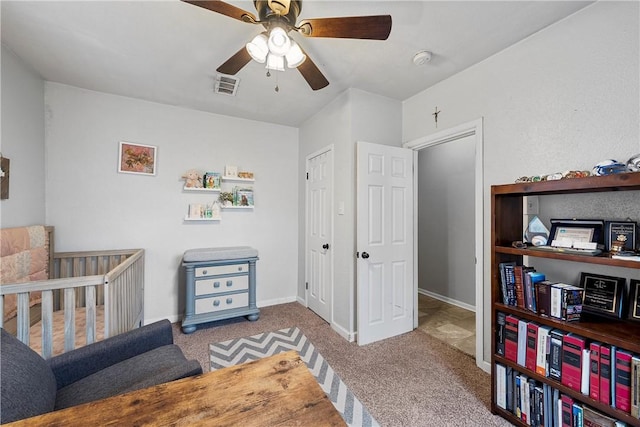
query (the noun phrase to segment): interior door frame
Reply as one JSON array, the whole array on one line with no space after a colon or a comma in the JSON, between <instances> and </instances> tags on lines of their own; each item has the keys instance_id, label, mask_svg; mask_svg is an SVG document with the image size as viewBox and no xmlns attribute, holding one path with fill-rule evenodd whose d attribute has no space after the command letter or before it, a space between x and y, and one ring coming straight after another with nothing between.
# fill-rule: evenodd
<instances>
[{"instance_id":1,"label":"interior door frame","mask_svg":"<svg viewBox=\"0 0 640 427\"><path fill-rule=\"evenodd\" d=\"M475 318L476 330L475 357L477 366L487 372L491 369L490 363L484 361L484 271L483 241L484 209L483 186L483 119L481 118L439 132L404 143L402 147L414 149L414 231L415 235L414 244L414 277L416 293L414 313L414 327L418 326L417 292L418 286L418 276L417 272L418 260L418 238L417 234L418 230L418 206L417 159L418 151L425 148L457 140L469 136L475 136L475 259Z\"/></svg>"},{"instance_id":2,"label":"interior door frame","mask_svg":"<svg viewBox=\"0 0 640 427\"><path fill-rule=\"evenodd\" d=\"M333 217L335 192L335 148L334 144L330 144L305 156L305 173L309 173L309 163L311 159L325 153L332 152L332 158L334 162L333 166L334 168L331 183L331 197L329 201L329 209L331 220L330 240L329 244L332 249L334 248L334 234L335 230ZM305 178L305 226L304 231L305 249L304 247L305 271L304 275L305 283L305 295L304 302L307 309L309 306L309 291L308 287L309 279L309 261L308 257L309 243L308 235L309 227L310 204L309 195L309 180ZM334 251L332 250L329 252L331 267L330 287L331 285L330 319L327 321L333 326L334 307L333 303L334 299L334 260Z\"/></svg>"}]
</instances>

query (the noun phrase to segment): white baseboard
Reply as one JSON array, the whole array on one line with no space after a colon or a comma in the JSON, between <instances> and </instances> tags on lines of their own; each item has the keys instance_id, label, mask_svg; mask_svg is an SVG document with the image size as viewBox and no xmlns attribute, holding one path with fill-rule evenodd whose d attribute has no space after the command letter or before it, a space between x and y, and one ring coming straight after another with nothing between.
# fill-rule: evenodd
<instances>
[{"instance_id":1,"label":"white baseboard","mask_svg":"<svg viewBox=\"0 0 640 427\"><path fill-rule=\"evenodd\" d=\"M418 288L418 293L425 295L430 297L447 303L470 311L475 312L476 310L475 306L466 303L444 296L440 295L424 289Z\"/></svg>"}]
</instances>

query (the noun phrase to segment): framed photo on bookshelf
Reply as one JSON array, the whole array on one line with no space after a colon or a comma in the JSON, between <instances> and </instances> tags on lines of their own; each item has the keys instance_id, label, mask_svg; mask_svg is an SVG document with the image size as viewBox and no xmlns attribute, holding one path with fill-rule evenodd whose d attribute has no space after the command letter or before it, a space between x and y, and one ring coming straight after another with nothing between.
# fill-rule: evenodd
<instances>
[{"instance_id":1,"label":"framed photo on bookshelf","mask_svg":"<svg viewBox=\"0 0 640 427\"><path fill-rule=\"evenodd\" d=\"M608 317L623 318L626 313L626 278L587 273L581 273L581 286L584 290L582 304L582 312L598 315L603 315Z\"/></svg>"},{"instance_id":2,"label":"framed photo on bookshelf","mask_svg":"<svg viewBox=\"0 0 640 427\"><path fill-rule=\"evenodd\" d=\"M156 163L157 147L155 146L133 143L121 141L119 145L119 151L118 172L154 176L156 173Z\"/></svg>"},{"instance_id":3,"label":"framed photo on bookshelf","mask_svg":"<svg viewBox=\"0 0 640 427\"><path fill-rule=\"evenodd\" d=\"M640 321L640 280L632 279L630 281L630 292L629 290L630 299L629 320Z\"/></svg>"}]
</instances>

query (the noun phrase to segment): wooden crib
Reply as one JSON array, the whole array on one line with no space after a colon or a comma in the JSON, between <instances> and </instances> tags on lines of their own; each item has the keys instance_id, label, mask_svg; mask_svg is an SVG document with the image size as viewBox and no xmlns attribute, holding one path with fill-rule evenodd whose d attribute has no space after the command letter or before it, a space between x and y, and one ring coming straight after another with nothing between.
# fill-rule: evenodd
<instances>
[{"instance_id":1,"label":"wooden crib","mask_svg":"<svg viewBox=\"0 0 640 427\"><path fill-rule=\"evenodd\" d=\"M9 331L13 330L21 341L29 345L46 358L141 326L143 321L144 283L144 249L71 252L55 253L53 245L53 227L44 227L47 256L47 280L38 280L37 274L20 277L16 276L14 267L10 267L4 256L6 244L2 242L3 254L0 275L19 279L12 283L0 283L0 325ZM3 237L6 230L18 231L16 229L2 229Z\"/></svg>"}]
</instances>

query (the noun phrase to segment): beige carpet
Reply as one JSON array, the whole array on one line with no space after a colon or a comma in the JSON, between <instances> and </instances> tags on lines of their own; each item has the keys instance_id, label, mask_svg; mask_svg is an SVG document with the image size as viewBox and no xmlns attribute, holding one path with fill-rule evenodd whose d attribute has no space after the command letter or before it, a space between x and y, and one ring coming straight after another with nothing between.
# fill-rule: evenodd
<instances>
[{"instance_id":1,"label":"beige carpet","mask_svg":"<svg viewBox=\"0 0 640 427\"><path fill-rule=\"evenodd\" d=\"M251 323L243 318L218 322L199 327L194 333L187 335L182 333L178 323L174 324L174 339L188 357L198 359L206 372L209 368L208 351L209 344L295 326L301 330L378 422L383 426L511 426L506 420L490 414L490 376L475 366L473 358L418 330L380 342L361 347L342 338L322 319L298 303L290 303L262 308L260 320Z\"/></svg>"}]
</instances>

